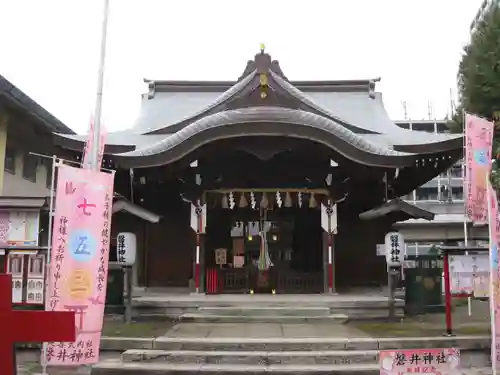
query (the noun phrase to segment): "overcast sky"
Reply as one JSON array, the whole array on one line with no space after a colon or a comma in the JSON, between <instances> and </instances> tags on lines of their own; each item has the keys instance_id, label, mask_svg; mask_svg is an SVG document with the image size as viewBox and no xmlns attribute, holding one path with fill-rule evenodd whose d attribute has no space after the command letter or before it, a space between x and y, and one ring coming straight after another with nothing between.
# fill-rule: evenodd
<instances>
[{"instance_id":1,"label":"overcast sky","mask_svg":"<svg viewBox=\"0 0 500 375\"><path fill-rule=\"evenodd\" d=\"M440 118L449 112L451 87L456 92L456 73L463 45L467 42L469 26L483 0L314 0L302 1L266 0L240 1L211 0L111 0L105 77L103 119L110 132L131 127L140 109L140 94L146 90L143 78L155 79L234 80L242 73L247 61L259 50L260 43L265 43L266 49L279 62L288 79L355 79L383 77L377 89L383 92L387 110L393 119L403 118L403 101L407 101L408 115L414 119L428 118L428 102L432 103L435 117ZM103 0L0 0L0 73L78 133L85 133L95 101Z\"/></svg>"}]
</instances>

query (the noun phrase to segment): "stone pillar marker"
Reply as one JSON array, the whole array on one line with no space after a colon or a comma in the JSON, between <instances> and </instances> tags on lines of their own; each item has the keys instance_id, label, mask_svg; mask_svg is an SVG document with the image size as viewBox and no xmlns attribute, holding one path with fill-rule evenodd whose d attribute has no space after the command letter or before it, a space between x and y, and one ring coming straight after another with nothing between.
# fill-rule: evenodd
<instances>
[{"instance_id":1,"label":"stone pillar marker","mask_svg":"<svg viewBox=\"0 0 500 375\"><path fill-rule=\"evenodd\" d=\"M0 274L0 373L8 375L16 374L14 344L17 342L74 342L76 339L75 316L74 312L36 311L16 311L12 310L12 280L11 275L5 274Z\"/></svg>"}]
</instances>

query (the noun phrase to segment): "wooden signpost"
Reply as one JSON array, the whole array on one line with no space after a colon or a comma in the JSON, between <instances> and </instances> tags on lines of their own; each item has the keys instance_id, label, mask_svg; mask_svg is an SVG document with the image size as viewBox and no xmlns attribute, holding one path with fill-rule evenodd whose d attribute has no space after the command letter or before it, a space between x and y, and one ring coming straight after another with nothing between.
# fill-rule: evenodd
<instances>
[{"instance_id":1,"label":"wooden signpost","mask_svg":"<svg viewBox=\"0 0 500 375\"><path fill-rule=\"evenodd\" d=\"M0 274L0 374L16 374L14 344L17 342L73 342L76 340L75 317L74 312L30 311L18 311L12 310L12 280L11 275L5 274Z\"/></svg>"}]
</instances>

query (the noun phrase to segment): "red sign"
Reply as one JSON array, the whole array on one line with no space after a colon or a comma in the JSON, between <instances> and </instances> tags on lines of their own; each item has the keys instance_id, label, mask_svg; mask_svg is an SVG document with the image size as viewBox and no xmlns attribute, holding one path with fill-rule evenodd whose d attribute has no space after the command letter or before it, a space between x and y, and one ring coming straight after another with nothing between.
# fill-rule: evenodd
<instances>
[{"instance_id":1,"label":"red sign","mask_svg":"<svg viewBox=\"0 0 500 375\"><path fill-rule=\"evenodd\" d=\"M459 350L454 348L438 349L431 349L387 350L381 350L379 355L380 367L380 375L400 375L425 373L435 375L454 374L458 371L460 363L460 355Z\"/></svg>"},{"instance_id":2,"label":"red sign","mask_svg":"<svg viewBox=\"0 0 500 375\"><path fill-rule=\"evenodd\" d=\"M12 282L11 275L5 274L0 274L0 374L14 374L13 347L14 343L19 342L46 342L51 341L74 342L76 338L75 321L75 316L73 312L22 311L12 311Z\"/></svg>"}]
</instances>

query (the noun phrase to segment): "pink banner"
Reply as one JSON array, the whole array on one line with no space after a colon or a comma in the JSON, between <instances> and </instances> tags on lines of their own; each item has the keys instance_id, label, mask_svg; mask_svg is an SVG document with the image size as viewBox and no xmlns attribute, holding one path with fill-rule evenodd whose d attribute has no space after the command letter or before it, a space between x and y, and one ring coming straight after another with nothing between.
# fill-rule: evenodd
<instances>
[{"instance_id":1,"label":"pink banner","mask_svg":"<svg viewBox=\"0 0 500 375\"><path fill-rule=\"evenodd\" d=\"M459 374L458 370L460 365L460 354L458 349L450 348L445 349L420 349L398 350L384 350L380 351L380 375L401 375L417 373L428 373L438 375Z\"/></svg>"},{"instance_id":2,"label":"pink banner","mask_svg":"<svg viewBox=\"0 0 500 375\"><path fill-rule=\"evenodd\" d=\"M112 207L114 174L70 167L65 165L58 165L58 177L56 195L56 211L54 216L51 261L48 283L46 310L57 311L74 311L76 315L77 340L73 343L49 343L46 352L48 365L70 365L93 364L98 362L106 292Z\"/></svg>"},{"instance_id":3,"label":"pink banner","mask_svg":"<svg viewBox=\"0 0 500 375\"><path fill-rule=\"evenodd\" d=\"M91 169L91 159L90 154L91 156L93 145L94 129L94 120L95 119L91 118L87 140L84 147L82 158L82 168ZM101 126L101 131L99 137L98 165L101 166L103 158L105 145L106 132L105 128Z\"/></svg>"},{"instance_id":4,"label":"pink banner","mask_svg":"<svg viewBox=\"0 0 500 375\"><path fill-rule=\"evenodd\" d=\"M500 236L500 220L496 193L490 183L488 183L488 198L490 206L489 214L490 254L490 313L491 317L492 357L492 363L496 366L496 370L500 370L500 290L499 253L498 255Z\"/></svg>"},{"instance_id":5,"label":"pink banner","mask_svg":"<svg viewBox=\"0 0 500 375\"><path fill-rule=\"evenodd\" d=\"M467 215L473 222L484 223L487 221L486 179L490 169L491 163L491 152L492 148L494 123L473 115L465 114L465 162L466 174L465 178L466 208Z\"/></svg>"},{"instance_id":6,"label":"pink banner","mask_svg":"<svg viewBox=\"0 0 500 375\"><path fill-rule=\"evenodd\" d=\"M91 116L89 129L82 156L82 168L85 168L90 169L91 165L91 162L90 155L92 151L93 144L94 124L94 120Z\"/></svg>"}]
</instances>

